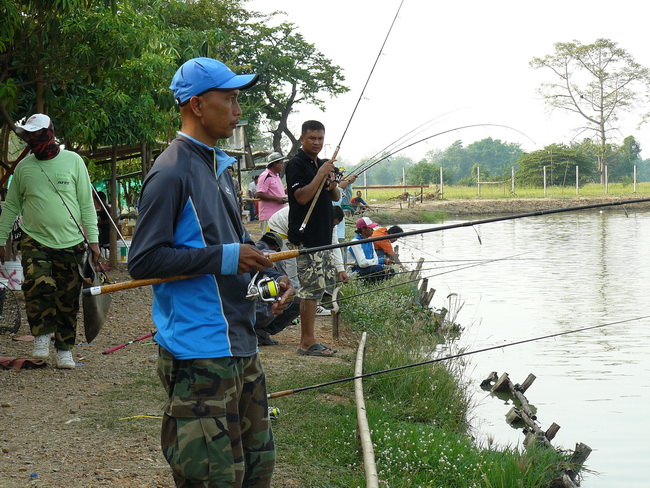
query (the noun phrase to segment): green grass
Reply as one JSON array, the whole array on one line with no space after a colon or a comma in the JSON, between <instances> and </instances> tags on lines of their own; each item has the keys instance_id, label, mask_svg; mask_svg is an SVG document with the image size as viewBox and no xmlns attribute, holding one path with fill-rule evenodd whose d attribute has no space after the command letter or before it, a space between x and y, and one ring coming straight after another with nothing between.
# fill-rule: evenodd
<instances>
[{"instance_id":1,"label":"green grass","mask_svg":"<svg viewBox=\"0 0 650 488\"><path fill-rule=\"evenodd\" d=\"M650 182L639 182L634 193L634 187L632 183L609 183L607 194L603 185L594 183L581 186L577 195L575 185L561 186L547 186L546 198L606 197L625 197L630 198L650 196ZM481 185L480 197L476 186L445 185L443 197L446 200L460 199L545 198L543 188L516 186L514 196L511 192L510 182L502 184ZM368 196L367 200L370 205L379 204L383 207L395 210L400 208L400 201L402 205L402 209L406 209L406 203L398 198L403 192L403 188L397 187L393 189L374 189L368 190ZM434 193L437 187L424 188L425 195ZM420 190L408 189L414 194ZM365 199L366 190L362 190Z\"/></svg>"},{"instance_id":2,"label":"green grass","mask_svg":"<svg viewBox=\"0 0 650 488\"><path fill-rule=\"evenodd\" d=\"M392 487L503 487L548 487L558 471L566 465L566 456L553 450L521 452L516 449L486 449L473 443L467 419L471 408L467 384L461 382L463 364L458 361L442 361L374 376L364 380L364 392L380 481ZM279 407L289 411L287 416L282 415L273 428L278 442L279 472L292 474L298 486L364 486L362 460L354 441L355 415L351 382L302 393L285 399ZM415 285L400 282L406 276L395 279L390 287L381 284L366 286L356 282L346 286L342 310L342 320L348 329L357 334L365 331L368 335L364 365L364 372L380 371L427 360L445 337L455 337L462 331L454 321L454 311L441 321L441 311L433 311L418 305L415 300ZM312 384L352 375L352 357L347 357L350 366L318 363L308 370L301 366L285 379L286 384Z\"/></svg>"}]
</instances>

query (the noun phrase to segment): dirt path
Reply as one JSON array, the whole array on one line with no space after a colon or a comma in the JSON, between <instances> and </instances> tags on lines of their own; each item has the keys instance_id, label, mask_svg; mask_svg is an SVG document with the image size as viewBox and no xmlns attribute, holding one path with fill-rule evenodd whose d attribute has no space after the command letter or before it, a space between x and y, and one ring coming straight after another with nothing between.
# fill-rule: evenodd
<instances>
[{"instance_id":1,"label":"dirt path","mask_svg":"<svg viewBox=\"0 0 650 488\"><path fill-rule=\"evenodd\" d=\"M102 351L146 334L153 326L150 315L152 293L150 287L114 292L110 315L102 331L91 346L81 343L73 353L78 367L73 370L58 370L50 364L45 368L15 371L0 369L0 488L23 488L27 486L82 488L105 486L131 488L174 487L167 464L160 452L158 419L117 420L132 415L159 415L162 402L162 388L151 378L156 366L156 346L149 340L130 345L112 354L102 355ZM295 364L300 358L295 352L299 337L298 327L292 326L276 336L282 345L262 348L262 360L269 375ZM17 341L10 335L0 335L0 356L29 357L34 343ZM318 317L316 332L319 340L332 345L330 317ZM119 282L129 279L124 264L109 272L110 279ZM115 392L124 384L135 384L124 398ZM15 338L30 333L23 316L23 324ZM83 341L83 328L80 316L78 341ZM337 342L336 347L340 350L347 348L344 342Z\"/></svg>"}]
</instances>

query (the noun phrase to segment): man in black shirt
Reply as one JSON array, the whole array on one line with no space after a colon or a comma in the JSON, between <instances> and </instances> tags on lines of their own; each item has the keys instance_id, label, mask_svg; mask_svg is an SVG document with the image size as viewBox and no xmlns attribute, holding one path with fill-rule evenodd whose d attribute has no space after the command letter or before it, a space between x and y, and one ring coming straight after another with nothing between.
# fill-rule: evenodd
<instances>
[{"instance_id":1,"label":"man in black shirt","mask_svg":"<svg viewBox=\"0 0 650 488\"><path fill-rule=\"evenodd\" d=\"M325 128L321 122L311 120L303 123L300 139L302 146L297 153L287 164L285 169L288 192L289 208L288 247L294 250L332 244L332 201L339 200L339 192L334 175L334 161L327 161L317 158L324 145ZM301 341L297 351L300 355L330 357L336 352L326 345L317 343L314 333L314 327L317 302L322 298L325 288L325 278L323 270L323 261L330 259L328 250L319 252L301 255L297 258L300 287L298 294L300 298ZM316 196L324 179L325 185L317 198L316 203L303 231L299 230L306 217L313 200Z\"/></svg>"}]
</instances>

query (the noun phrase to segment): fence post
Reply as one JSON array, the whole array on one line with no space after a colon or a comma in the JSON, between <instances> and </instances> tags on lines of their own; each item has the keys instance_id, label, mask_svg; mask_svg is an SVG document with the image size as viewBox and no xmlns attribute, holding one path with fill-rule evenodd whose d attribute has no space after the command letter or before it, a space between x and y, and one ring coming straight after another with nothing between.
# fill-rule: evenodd
<instances>
[{"instance_id":1,"label":"fence post","mask_svg":"<svg viewBox=\"0 0 650 488\"><path fill-rule=\"evenodd\" d=\"M635 164L633 167L633 193L637 194L637 167Z\"/></svg>"},{"instance_id":2,"label":"fence post","mask_svg":"<svg viewBox=\"0 0 650 488\"><path fill-rule=\"evenodd\" d=\"M576 178L576 195L580 194L579 193L579 167L577 164L575 168Z\"/></svg>"},{"instance_id":3,"label":"fence post","mask_svg":"<svg viewBox=\"0 0 650 488\"><path fill-rule=\"evenodd\" d=\"M605 186L605 193L607 196L608 192L608 165L604 165Z\"/></svg>"},{"instance_id":4,"label":"fence post","mask_svg":"<svg viewBox=\"0 0 650 488\"><path fill-rule=\"evenodd\" d=\"M547 191L546 172L546 166L543 166L543 181L544 197L548 196L547 195Z\"/></svg>"},{"instance_id":5,"label":"fence post","mask_svg":"<svg viewBox=\"0 0 650 488\"><path fill-rule=\"evenodd\" d=\"M477 195L480 196L480 168L481 167L477 166Z\"/></svg>"},{"instance_id":6,"label":"fence post","mask_svg":"<svg viewBox=\"0 0 650 488\"><path fill-rule=\"evenodd\" d=\"M443 173L443 169L441 165L440 170L440 198L443 199L444 197L444 192Z\"/></svg>"},{"instance_id":7,"label":"fence post","mask_svg":"<svg viewBox=\"0 0 650 488\"><path fill-rule=\"evenodd\" d=\"M366 201L368 201L368 191L367 186L368 188L367 181L367 171L364 171L363 173L364 177L364 181L365 193Z\"/></svg>"},{"instance_id":8,"label":"fence post","mask_svg":"<svg viewBox=\"0 0 650 488\"><path fill-rule=\"evenodd\" d=\"M512 166L511 169L511 193L514 197L515 193L515 173L514 166Z\"/></svg>"}]
</instances>

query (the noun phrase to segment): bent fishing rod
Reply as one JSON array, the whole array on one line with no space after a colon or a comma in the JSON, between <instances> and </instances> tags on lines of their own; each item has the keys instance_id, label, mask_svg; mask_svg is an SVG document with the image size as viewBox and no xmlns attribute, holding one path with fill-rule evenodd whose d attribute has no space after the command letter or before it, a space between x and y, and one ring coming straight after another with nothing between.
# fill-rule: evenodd
<instances>
[{"instance_id":1,"label":"bent fishing rod","mask_svg":"<svg viewBox=\"0 0 650 488\"><path fill-rule=\"evenodd\" d=\"M523 344L572 334L581 332L634 321L642 320L650 318L650 316L639 317L575 329L558 333L522 340L505 344L488 347L472 351L468 351L443 357L405 365L401 366L334 380L310 386L276 392L266 395L270 399L286 396L305 391L332 385L370 377L392 372L445 361L494 350Z\"/></svg>"},{"instance_id":2,"label":"bent fishing rod","mask_svg":"<svg viewBox=\"0 0 650 488\"><path fill-rule=\"evenodd\" d=\"M465 227L473 227L477 225L513 220L531 217L608 207L629 205L650 202L650 197L641 199L623 200L612 202L598 203L579 206L542 210L525 213L464 222L386 235L308 248L276 252L267 256L270 261L274 262L294 258L302 255L368 243L389 239L395 239L415 235L424 234ZM83 296L93 296L116 291L151 285L182 279L191 278L197 275L180 275L164 278L156 278L133 280L125 282L87 288L82 290Z\"/></svg>"},{"instance_id":3,"label":"bent fishing rod","mask_svg":"<svg viewBox=\"0 0 650 488\"><path fill-rule=\"evenodd\" d=\"M366 89L381 55L404 2L404 0L401 0L400 4L395 15L372 67L359 97L356 103L338 144L330 160L334 161L338 154L341 145L350 126L351 122L362 99ZM313 198L307 213L299 229L302 234L312 214L318 199L325 185L328 178L326 175L322 180L318 189Z\"/></svg>"},{"instance_id":4,"label":"bent fishing rod","mask_svg":"<svg viewBox=\"0 0 650 488\"><path fill-rule=\"evenodd\" d=\"M524 136L534 143L536 142L520 130L501 124L483 123L485 124L472 124L449 129L423 138L394 150L375 161L366 164L352 170L350 175L359 174L368 170L375 165L406 149L422 142L424 142L435 137L459 130L478 127L499 127L512 130Z\"/></svg>"},{"instance_id":5,"label":"bent fishing rod","mask_svg":"<svg viewBox=\"0 0 650 488\"><path fill-rule=\"evenodd\" d=\"M402 141L405 143L426 130L425 126L453 112L453 110L432 118L407 132L371 156L362 164L352 170L351 174L359 174L364 171L363 167L367 164L371 164L374 160L382 155L386 152L392 151L396 145Z\"/></svg>"}]
</instances>

